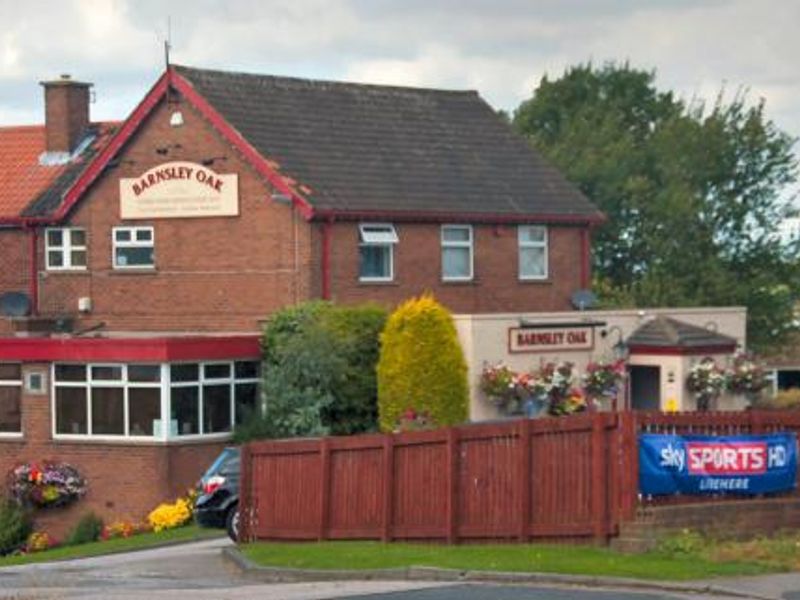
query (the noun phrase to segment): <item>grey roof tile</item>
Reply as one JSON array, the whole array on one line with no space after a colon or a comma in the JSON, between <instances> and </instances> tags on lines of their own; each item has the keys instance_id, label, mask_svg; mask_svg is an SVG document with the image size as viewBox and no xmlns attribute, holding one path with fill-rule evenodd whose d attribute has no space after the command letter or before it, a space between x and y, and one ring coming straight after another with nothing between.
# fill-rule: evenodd
<instances>
[{"instance_id":1,"label":"grey roof tile","mask_svg":"<svg viewBox=\"0 0 800 600\"><path fill-rule=\"evenodd\" d=\"M734 345L738 344L735 338L715 332L705 328L690 324L669 317L659 316L644 324L631 334L625 343L629 346L673 347L684 348L713 347Z\"/></svg>"},{"instance_id":2,"label":"grey roof tile","mask_svg":"<svg viewBox=\"0 0 800 600\"><path fill-rule=\"evenodd\" d=\"M308 199L316 209L343 211L389 211L470 213L519 216L537 215L597 218L602 216L596 207L510 128L476 92L407 88L320 81L216 71L179 66L174 67L261 155L277 163L282 173L313 189Z\"/></svg>"}]
</instances>

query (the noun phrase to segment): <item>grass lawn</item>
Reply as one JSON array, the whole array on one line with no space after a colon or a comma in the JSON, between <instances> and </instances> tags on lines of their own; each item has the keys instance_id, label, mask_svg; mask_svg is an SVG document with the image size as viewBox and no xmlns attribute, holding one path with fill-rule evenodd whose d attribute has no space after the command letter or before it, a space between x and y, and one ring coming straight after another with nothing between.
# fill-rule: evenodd
<instances>
[{"instance_id":1,"label":"grass lawn","mask_svg":"<svg viewBox=\"0 0 800 600\"><path fill-rule=\"evenodd\" d=\"M368 542L259 543L240 546L244 555L258 564L268 566L317 569L371 569L422 566L456 569L519 572L541 572L583 575L613 576L665 580L690 580L716 576L749 575L781 570L786 567L742 560L715 560L699 555L672 555L654 552L640 555L621 554L601 547L535 544L527 545L459 545L455 546Z\"/></svg>"},{"instance_id":2,"label":"grass lawn","mask_svg":"<svg viewBox=\"0 0 800 600\"><path fill-rule=\"evenodd\" d=\"M223 530L215 529L201 528L195 525L190 525L185 527L163 531L159 533L146 533L126 538L121 538L72 546L57 547L46 551L25 555L0 557L0 567L58 560L81 558L156 547L166 543L185 542L221 537L225 535Z\"/></svg>"}]
</instances>

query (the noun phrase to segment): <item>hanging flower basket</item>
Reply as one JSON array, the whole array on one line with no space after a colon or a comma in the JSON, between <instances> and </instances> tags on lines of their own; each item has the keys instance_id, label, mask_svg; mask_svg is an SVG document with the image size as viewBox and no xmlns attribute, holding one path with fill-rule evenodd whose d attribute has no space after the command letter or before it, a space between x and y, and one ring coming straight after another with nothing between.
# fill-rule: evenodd
<instances>
[{"instance_id":1,"label":"hanging flower basket","mask_svg":"<svg viewBox=\"0 0 800 600\"><path fill-rule=\"evenodd\" d=\"M710 410L724 388L726 383L726 378L725 373L716 363L712 357L707 357L693 366L690 371L686 383L687 389L696 395L697 403L697 410L703 412Z\"/></svg>"},{"instance_id":2,"label":"hanging flower basket","mask_svg":"<svg viewBox=\"0 0 800 600\"><path fill-rule=\"evenodd\" d=\"M590 362L587 367L582 379L584 391L589 402L596 406L616 398L625 376L625 363L622 359L614 362Z\"/></svg>"},{"instance_id":3,"label":"hanging flower basket","mask_svg":"<svg viewBox=\"0 0 800 600\"><path fill-rule=\"evenodd\" d=\"M727 374L727 389L732 393L745 396L752 403L758 399L762 391L769 386L770 382L766 374L764 367L756 362L751 355L744 353L738 353L734 357Z\"/></svg>"},{"instance_id":4,"label":"hanging flower basket","mask_svg":"<svg viewBox=\"0 0 800 600\"><path fill-rule=\"evenodd\" d=\"M28 463L21 464L10 471L7 478L9 493L20 505L38 508L48 508L65 506L81 498L87 491L86 482L75 467L65 463L44 462L40 464Z\"/></svg>"}]
</instances>

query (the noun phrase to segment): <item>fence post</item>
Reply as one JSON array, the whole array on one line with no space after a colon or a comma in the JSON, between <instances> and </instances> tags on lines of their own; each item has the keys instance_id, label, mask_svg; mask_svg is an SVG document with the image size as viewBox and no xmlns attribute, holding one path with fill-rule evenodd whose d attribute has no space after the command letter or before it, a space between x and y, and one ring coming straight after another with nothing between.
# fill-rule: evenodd
<instances>
[{"instance_id":1,"label":"fence post","mask_svg":"<svg viewBox=\"0 0 800 600\"><path fill-rule=\"evenodd\" d=\"M320 473L320 484L321 488L320 495L320 513L318 537L320 541L326 539L328 530L328 526L330 497L330 453L329 440L326 438L322 438L319 443L320 447L320 460L321 464Z\"/></svg>"},{"instance_id":2,"label":"fence post","mask_svg":"<svg viewBox=\"0 0 800 600\"><path fill-rule=\"evenodd\" d=\"M447 513L447 542L452 545L458 542L458 494L459 472L459 432L455 428L451 427L447 429L447 474L448 478Z\"/></svg>"},{"instance_id":3,"label":"fence post","mask_svg":"<svg viewBox=\"0 0 800 600\"><path fill-rule=\"evenodd\" d=\"M519 527L519 541L523 543L529 541L529 525L531 518L531 480L532 476L531 469L531 421L528 419L524 419L519 422L519 427L518 431L520 456L519 463L519 472L517 477L518 485L520 486Z\"/></svg>"},{"instance_id":4,"label":"fence post","mask_svg":"<svg viewBox=\"0 0 800 600\"><path fill-rule=\"evenodd\" d=\"M394 490L394 437L390 434L385 434L383 441L383 500L382 533L382 541L387 542L391 541L392 537L393 506Z\"/></svg>"},{"instance_id":5,"label":"fence post","mask_svg":"<svg viewBox=\"0 0 800 600\"><path fill-rule=\"evenodd\" d=\"M591 486L592 494L593 532L596 543L605 543L607 528L607 489L608 481L606 477L607 451L605 442L604 417L603 413L593 413L592 418L592 482Z\"/></svg>"},{"instance_id":6,"label":"fence post","mask_svg":"<svg viewBox=\"0 0 800 600\"><path fill-rule=\"evenodd\" d=\"M765 428L763 420L760 411L752 411L748 411L749 418L750 432L752 434L761 434L765 433Z\"/></svg>"},{"instance_id":7,"label":"fence post","mask_svg":"<svg viewBox=\"0 0 800 600\"><path fill-rule=\"evenodd\" d=\"M620 522L632 519L635 515L638 496L638 456L636 415L631 411L626 411L620 414L621 455L620 482Z\"/></svg>"},{"instance_id":8,"label":"fence post","mask_svg":"<svg viewBox=\"0 0 800 600\"><path fill-rule=\"evenodd\" d=\"M239 503L239 514L240 518L239 531L239 542L249 542L254 541L254 535L255 529L252 522L256 517L252 494L253 481L252 480L252 455L251 446L249 443L243 445L241 452L240 498Z\"/></svg>"}]
</instances>

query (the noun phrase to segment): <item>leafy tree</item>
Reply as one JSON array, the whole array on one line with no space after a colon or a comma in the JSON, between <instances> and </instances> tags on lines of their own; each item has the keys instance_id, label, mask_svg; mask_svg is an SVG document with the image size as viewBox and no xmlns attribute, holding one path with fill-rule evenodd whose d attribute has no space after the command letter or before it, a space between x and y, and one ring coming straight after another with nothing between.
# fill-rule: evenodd
<instances>
[{"instance_id":1,"label":"leafy tree","mask_svg":"<svg viewBox=\"0 0 800 600\"><path fill-rule=\"evenodd\" d=\"M236 440L240 442L252 439L345 434L373 431L377 428L377 390L375 367L378 358L379 334L386 320L386 312L381 308L369 305L358 307L337 307L325 302L312 302L278 311L270 319L265 329L263 341L263 390L266 401L266 414L248 415L236 431Z\"/></svg>"},{"instance_id":2,"label":"leafy tree","mask_svg":"<svg viewBox=\"0 0 800 600\"><path fill-rule=\"evenodd\" d=\"M792 151L794 141L766 118L763 101L751 105L742 91L726 102L722 91L711 107L696 101L686 102L655 86L653 73L611 63L598 67L588 64L570 68L558 80L542 79L532 98L520 104L514 115L513 125L608 215L608 221L594 233L594 260L601 300L607 304L684 306L744 304L749 312L748 333L751 344L763 347L780 340L793 328L793 312L800 288L800 271L792 255L799 249L782 247L777 238L777 225L792 210L786 187L797 179L797 163Z\"/></svg>"},{"instance_id":3,"label":"leafy tree","mask_svg":"<svg viewBox=\"0 0 800 600\"><path fill-rule=\"evenodd\" d=\"M442 426L462 423L468 416L468 399L467 368L451 314L430 295L406 301L392 313L381 336L381 351L377 368L379 421L382 431L390 431L394 429L402 413L409 408L419 412L427 412L434 424Z\"/></svg>"}]
</instances>

